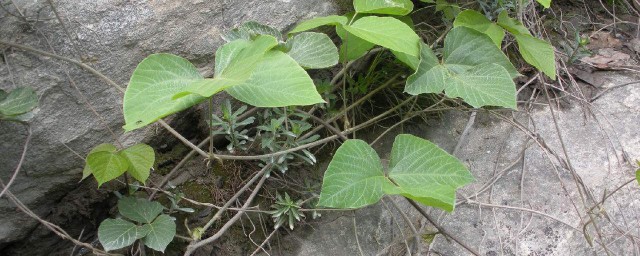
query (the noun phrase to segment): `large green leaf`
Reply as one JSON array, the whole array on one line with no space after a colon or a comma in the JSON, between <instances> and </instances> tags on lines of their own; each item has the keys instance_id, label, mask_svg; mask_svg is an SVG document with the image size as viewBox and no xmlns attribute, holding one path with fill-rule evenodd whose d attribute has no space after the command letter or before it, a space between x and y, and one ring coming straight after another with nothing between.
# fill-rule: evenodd
<instances>
[{"instance_id":1,"label":"large green leaf","mask_svg":"<svg viewBox=\"0 0 640 256\"><path fill-rule=\"evenodd\" d=\"M204 97L210 97L216 93L231 87L239 85L247 81L251 76L258 63L261 62L266 52L278 44L277 40L273 37L268 35L261 35L252 41L238 40L226 44L216 52L216 67L214 79L208 79L188 85L183 91L175 95L174 98L178 99L192 93L198 94Z\"/></svg>"},{"instance_id":2,"label":"large green leaf","mask_svg":"<svg viewBox=\"0 0 640 256\"><path fill-rule=\"evenodd\" d=\"M147 228L141 228L130 222L122 219L105 219L100 225L98 231L98 237L100 242L106 251L114 250L126 247L132 245L136 240L145 236L147 232Z\"/></svg>"},{"instance_id":3,"label":"large green leaf","mask_svg":"<svg viewBox=\"0 0 640 256\"><path fill-rule=\"evenodd\" d=\"M388 176L399 186L394 189L389 189L392 187L386 187L385 192L390 193L397 193L417 200L424 204L441 208L448 211L453 211L455 204L455 190L473 181L474 179L465 166L460 161L429 141L411 135L401 134L396 137L392 150L389 166L390 171Z\"/></svg>"},{"instance_id":4,"label":"large green leaf","mask_svg":"<svg viewBox=\"0 0 640 256\"><path fill-rule=\"evenodd\" d=\"M122 197L118 202L118 209L120 213L125 217L139 223L143 224L147 224L152 222L162 211L164 207L160 203L142 198L130 197Z\"/></svg>"},{"instance_id":5,"label":"large green leaf","mask_svg":"<svg viewBox=\"0 0 640 256\"><path fill-rule=\"evenodd\" d=\"M104 183L112 180L118 177L123 174L127 170L129 166L128 162L125 158L114 152L104 151L101 151L89 154L87 158L87 163L92 173L98 182L99 187Z\"/></svg>"},{"instance_id":6,"label":"large green leaf","mask_svg":"<svg viewBox=\"0 0 640 256\"><path fill-rule=\"evenodd\" d=\"M153 249L157 251L164 252L167 246L173 239L176 233L176 225L174 219L168 215L162 214L156 218L153 222L149 224L145 224L144 226L149 232L142 240L146 246Z\"/></svg>"},{"instance_id":7,"label":"large green leaf","mask_svg":"<svg viewBox=\"0 0 640 256\"><path fill-rule=\"evenodd\" d=\"M20 87L13 90L7 94L3 90L3 97L4 99L0 101L0 119L4 116L8 117L20 115L26 113L30 111L36 107L38 103L38 97L36 93L32 88L28 87Z\"/></svg>"},{"instance_id":8,"label":"large green leaf","mask_svg":"<svg viewBox=\"0 0 640 256\"><path fill-rule=\"evenodd\" d=\"M415 57L419 56L419 46L420 38L408 25L397 19L392 17L387 17L367 16L357 20L348 26L344 26L344 29L350 33L360 38L370 42L390 49L396 51L405 53Z\"/></svg>"},{"instance_id":9,"label":"large green leaf","mask_svg":"<svg viewBox=\"0 0 640 256\"><path fill-rule=\"evenodd\" d=\"M152 168L155 161L155 154L153 148L145 144L137 144L120 152L120 155L127 159L129 163L129 167L128 172L133 177L140 182L144 184L148 178L150 174L150 169Z\"/></svg>"},{"instance_id":10,"label":"large green leaf","mask_svg":"<svg viewBox=\"0 0 640 256\"><path fill-rule=\"evenodd\" d=\"M519 51L525 61L535 67L554 80L556 79L556 75L555 54L553 46L548 42L534 37L522 23L516 19L510 18L507 12L503 11L499 15L497 23L512 34L513 34L518 44Z\"/></svg>"},{"instance_id":11,"label":"large green leaf","mask_svg":"<svg viewBox=\"0 0 640 256\"><path fill-rule=\"evenodd\" d=\"M353 2L355 11L358 13L373 13L378 14L401 15L406 15L410 13L413 9L413 4L411 0L354 0Z\"/></svg>"},{"instance_id":12,"label":"large green leaf","mask_svg":"<svg viewBox=\"0 0 640 256\"><path fill-rule=\"evenodd\" d=\"M363 56L376 45L358 37L346 31L343 26L337 26L336 31L337 35L341 38L342 42L339 49L340 61L349 61L357 59Z\"/></svg>"},{"instance_id":13,"label":"large green leaf","mask_svg":"<svg viewBox=\"0 0 640 256\"><path fill-rule=\"evenodd\" d=\"M289 34L302 32L316 28L321 26L330 25L335 25L333 26L342 25L346 25L348 21L348 18L344 16L330 15L331 16L313 18L313 19L301 22L293 29L289 33Z\"/></svg>"},{"instance_id":14,"label":"large green leaf","mask_svg":"<svg viewBox=\"0 0 640 256\"><path fill-rule=\"evenodd\" d=\"M286 45L289 50L287 54L293 58L302 68L313 69L327 68L336 65L338 62L338 50L330 38L325 33L303 32L296 35L288 40Z\"/></svg>"},{"instance_id":15,"label":"large green leaf","mask_svg":"<svg viewBox=\"0 0 640 256\"><path fill-rule=\"evenodd\" d=\"M97 146L90 151L88 155L92 154L92 153L104 151L109 152L116 152L117 150L116 146L112 144L108 143L104 143ZM91 169L87 163L85 163L85 166L83 170L83 177L81 178L81 182L83 180L92 174L92 173Z\"/></svg>"},{"instance_id":16,"label":"large green leaf","mask_svg":"<svg viewBox=\"0 0 640 256\"><path fill-rule=\"evenodd\" d=\"M450 97L460 97L474 107L491 106L500 106L516 109L516 90L512 78L519 75L506 56L496 47L488 36L469 28L463 27L456 27L450 32L445 40L443 61L439 61L428 45L423 44L421 50L421 61L417 71L407 79L406 92L415 95L423 93L439 93L444 90L445 94Z\"/></svg>"},{"instance_id":17,"label":"large green leaf","mask_svg":"<svg viewBox=\"0 0 640 256\"><path fill-rule=\"evenodd\" d=\"M173 95L184 90L186 86L194 82L203 80L203 78L192 64L187 60L177 56L169 54L153 54L142 61L134 71L124 96L123 105L123 110L125 122L124 130L128 131L143 127L156 121L161 118L185 109L194 105L205 99L198 95L189 95L176 100L172 99Z\"/></svg>"},{"instance_id":18,"label":"large green leaf","mask_svg":"<svg viewBox=\"0 0 640 256\"><path fill-rule=\"evenodd\" d=\"M272 50L264 55L264 57L257 65L253 71L250 78L245 83L228 88L227 92L237 99L251 105L261 107L279 107L295 105L309 105L324 102L317 91L313 82L305 70L298 65L294 59L280 51Z\"/></svg>"},{"instance_id":19,"label":"large green leaf","mask_svg":"<svg viewBox=\"0 0 640 256\"><path fill-rule=\"evenodd\" d=\"M318 205L320 206L336 208L357 208L373 204L379 201L383 195L383 186L390 186L389 181L384 175L380 159L374 150L365 142L361 140L348 140L337 150L325 173Z\"/></svg>"},{"instance_id":20,"label":"large green leaf","mask_svg":"<svg viewBox=\"0 0 640 256\"><path fill-rule=\"evenodd\" d=\"M454 27L462 26L471 28L483 33L489 36L499 48L505 35L504 30L499 26L485 17L485 16L478 12L474 10L466 10L460 13L459 13L454 22Z\"/></svg>"}]
</instances>

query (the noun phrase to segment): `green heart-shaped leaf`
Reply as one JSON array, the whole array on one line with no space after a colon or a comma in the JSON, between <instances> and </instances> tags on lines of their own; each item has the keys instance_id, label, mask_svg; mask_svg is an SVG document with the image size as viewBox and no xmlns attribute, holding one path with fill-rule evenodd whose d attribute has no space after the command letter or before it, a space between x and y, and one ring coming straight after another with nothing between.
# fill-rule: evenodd
<instances>
[{"instance_id":1,"label":"green heart-shaped leaf","mask_svg":"<svg viewBox=\"0 0 640 256\"><path fill-rule=\"evenodd\" d=\"M148 178L150 174L150 169L152 168L155 161L155 154L153 148L145 144L137 144L119 152L120 155L127 159L129 163L128 173L132 175L135 179L144 184Z\"/></svg>"}]
</instances>

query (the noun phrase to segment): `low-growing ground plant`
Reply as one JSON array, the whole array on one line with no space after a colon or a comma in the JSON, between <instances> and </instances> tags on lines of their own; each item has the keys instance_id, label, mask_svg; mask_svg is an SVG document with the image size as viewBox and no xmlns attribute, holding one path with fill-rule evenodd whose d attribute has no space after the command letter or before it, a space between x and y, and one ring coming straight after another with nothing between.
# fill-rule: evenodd
<instances>
[{"instance_id":1,"label":"low-growing ground plant","mask_svg":"<svg viewBox=\"0 0 640 256\"><path fill-rule=\"evenodd\" d=\"M189 233L180 237L189 241L184 255L191 255L197 249L218 239L240 218L274 170L285 176L297 166L317 164L317 158L310 149L339 139L343 142L334 153L318 190L307 194L309 198L297 198L284 191L279 192L270 210L261 212L272 216L276 230L283 226L291 229L304 218L303 208L311 202L315 208L354 209L377 203L384 195L400 195L428 217L416 203L449 211L455 210L456 190L474 181L473 175L461 161L430 141L408 134L396 135L387 166L367 141L355 138L354 133L389 117L410 103L428 110L442 106L444 102L470 108L499 108L518 109L514 79L521 75L502 49L506 35L514 39L521 58L552 79L556 78L554 49L549 43L536 37L509 12L529 1L510 1L514 5L502 4L498 13L494 7L491 13L467 9L445 1L421 0L436 5L436 10L453 23L442 41L428 42L418 34L410 17L415 4L408 0L353 0L353 13L314 18L300 23L285 34L272 27L250 21L222 35L226 43L215 52L215 72L212 78L204 77L189 60L167 53L152 54L139 63L128 84L123 98L124 131L132 131L158 122L207 161L220 162L245 160L261 169L202 226L186 226ZM158 202L155 192L147 199L139 196L146 191L163 191L165 183L153 186L148 181L155 159L154 149L144 144L128 146L100 144L87 155L83 178L93 176L100 185L123 177L130 193L118 200L118 215L101 222L98 232L99 241L106 252L135 245L164 252L176 234L176 219L169 214L177 210L189 213L193 210L178 205L180 197L167 191L157 195L166 195L171 204L168 209ZM236 109L228 101L219 107L223 116L212 116L208 123L213 135L222 135L229 141L228 154L202 150L167 125L162 119L203 102L211 104L210 98L224 92L243 104ZM383 81L350 84L353 63L364 62L371 54L386 54L384 58L401 63L404 74L386 76ZM0 90L0 118L21 121L33 107L34 92L24 89L17 89L9 93ZM364 121L351 118L349 113L380 91L390 87L402 88L398 103ZM247 191L251 191L236 214L220 224L217 233L210 232L211 226L222 219L225 212ZM329 80L314 80L307 70L332 69L335 76ZM339 46L325 31L328 26L339 38ZM426 96L437 99L436 104L426 105ZM537 0L544 8L549 7L550 0ZM472 247L454 239L475 255ZM323 127L329 131L329 136L320 132ZM22 99L23 104L15 104L16 99Z\"/></svg>"}]
</instances>

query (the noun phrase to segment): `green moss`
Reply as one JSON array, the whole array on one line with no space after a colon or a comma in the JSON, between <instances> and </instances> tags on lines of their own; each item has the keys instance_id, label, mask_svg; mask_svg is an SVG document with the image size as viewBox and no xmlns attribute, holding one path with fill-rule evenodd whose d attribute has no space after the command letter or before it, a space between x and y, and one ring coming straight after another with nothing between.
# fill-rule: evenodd
<instances>
[{"instance_id":1,"label":"green moss","mask_svg":"<svg viewBox=\"0 0 640 256\"><path fill-rule=\"evenodd\" d=\"M156 160L155 169L158 174L163 175L167 174L187 153L188 155L189 148L182 144L177 144L168 152L156 155Z\"/></svg>"},{"instance_id":2,"label":"green moss","mask_svg":"<svg viewBox=\"0 0 640 256\"><path fill-rule=\"evenodd\" d=\"M213 200L211 190L212 188L206 185L199 184L193 181L188 181L181 185L180 189L185 195L185 197L195 200L199 202L212 202Z\"/></svg>"}]
</instances>

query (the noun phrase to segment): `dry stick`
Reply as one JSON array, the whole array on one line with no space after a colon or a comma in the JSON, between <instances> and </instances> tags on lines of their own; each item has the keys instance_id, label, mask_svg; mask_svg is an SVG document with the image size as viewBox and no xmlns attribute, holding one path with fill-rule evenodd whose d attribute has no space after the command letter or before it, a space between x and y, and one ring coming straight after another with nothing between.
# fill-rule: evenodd
<instances>
[{"instance_id":1,"label":"dry stick","mask_svg":"<svg viewBox=\"0 0 640 256\"><path fill-rule=\"evenodd\" d=\"M54 54L19 44L11 43L0 39L0 44L8 45L8 46L31 52L37 53L45 56L62 60L75 64L82 68L99 77L118 90L123 93L126 91L123 88L100 72L85 64L77 60ZM172 128L165 122L161 119L156 121L166 129L173 135L186 145L190 147L198 153L206 158L216 158L215 154L211 156L185 138L180 134Z\"/></svg>"},{"instance_id":2,"label":"dry stick","mask_svg":"<svg viewBox=\"0 0 640 256\"><path fill-rule=\"evenodd\" d=\"M346 108L342 110L336 115L326 120L327 123L331 123L339 118L347 112L359 105L370 98L378 92L384 89L393 84L395 81L399 76L400 75L395 75L390 79L386 82L377 88L371 91L361 98L356 101L352 104ZM320 127L316 127L311 131L304 135L300 137L300 140L305 139L312 135L313 134L317 133L320 129L323 129Z\"/></svg>"},{"instance_id":3,"label":"dry stick","mask_svg":"<svg viewBox=\"0 0 640 256\"><path fill-rule=\"evenodd\" d=\"M111 254L96 248L91 245L77 240L70 236L65 230L60 227L41 218L20 201L9 189L6 193L9 200L18 208L23 212L32 218L36 220L60 237L69 240L76 245L81 246L87 248L91 250L95 253L99 255L114 255L116 254ZM6 187L3 181L0 178L0 186Z\"/></svg>"},{"instance_id":4,"label":"dry stick","mask_svg":"<svg viewBox=\"0 0 640 256\"><path fill-rule=\"evenodd\" d=\"M416 254L414 255L422 255L421 245L420 247L421 241L420 236L415 226L410 220L404 211L401 210L399 205L391 198L388 200L391 201L392 206L399 212L404 221L405 221L410 228L414 234L415 238ZM405 242L406 244L406 239Z\"/></svg>"},{"instance_id":5,"label":"dry stick","mask_svg":"<svg viewBox=\"0 0 640 256\"><path fill-rule=\"evenodd\" d=\"M271 239L274 234L278 231L278 229L274 229L264 241L260 244L256 250L254 250L250 256L254 256L255 255L261 250L268 254L264 247Z\"/></svg>"},{"instance_id":6,"label":"dry stick","mask_svg":"<svg viewBox=\"0 0 640 256\"><path fill-rule=\"evenodd\" d=\"M563 137L561 130L556 117L554 108L551 104L551 100L548 91L549 90L545 82L542 81L544 88L545 95L549 105L549 108L559 141L569 169L573 177L577 187L580 196L583 203L586 207L587 202L584 197L583 193L585 193L587 197L595 202L579 175L576 172L571 162ZM602 233L597 223L595 217L591 213L587 213L591 222L595 229L602 246L603 246L607 255L611 255L609 250L606 246L606 243L603 238ZM585 237L588 235L584 232ZM580 184L583 186L581 190Z\"/></svg>"},{"instance_id":7,"label":"dry stick","mask_svg":"<svg viewBox=\"0 0 640 256\"><path fill-rule=\"evenodd\" d=\"M191 150L185 157L183 157L181 161L175 166L172 169L168 174L164 176L162 180L157 186L158 189L162 190L164 186L165 185L166 185L173 175L181 168L197 153L195 150ZM199 148L204 146L210 141L211 137L207 137L207 138L198 144L197 147ZM154 190L149 197L149 200L152 200L156 194L158 190Z\"/></svg>"},{"instance_id":8,"label":"dry stick","mask_svg":"<svg viewBox=\"0 0 640 256\"><path fill-rule=\"evenodd\" d=\"M467 197L466 202L469 204L475 204L481 206L489 207L500 208L515 210L533 213L541 215L547 217L567 226L576 231L580 233L582 231L581 230L575 227L570 224L559 219L558 218L543 212L537 211L532 209L502 205L498 205L486 203L484 203L472 200L468 198Z\"/></svg>"},{"instance_id":9,"label":"dry stick","mask_svg":"<svg viewBox=\"0 0 640 256\"><path fill-rule=\"evenodd\" d=\"M324 120L314 115L309 115L313 120L321 124L331 131L336 135L337 135L344 141L348 140L348 138L342 134L342 132L335 127L331 125ZM295 110L298 112L304 114L308 114L307 112L300 110Z\"/></svg>"},{"instance_id":10,"label":"dry stick","mask_svg":"<svg viewBox=\"0 0 640 256\"><path fill-rule=\"evenodd\" d=\"M27 128L27 137L24 144L23 148L22 153L17 166L13 174L7 184L0 193L0 198L7 192L9 188L15 180L16 179L24 161L27 153L28 146L32 136L32 132L31 128L29 124L24 124Z\"/></svg>"},{"instance_id":11,"label":"dry stick","mask_svg":"<svg viewBox=\"0 0 640 256\"><path fill-rule=\"evenodd\" d=\"M638 81L634 81L617 85L610 87L607 88L593 97L593 98L588 101L591 102L592 102L596 100L611 90L622 87L635 84L640 84L640 80L636 80Z\"/></svg>"},{"instance_id":12,"label":"dry stick","mask_svg":"<svg viewBox=\"0 0 640 256\"><path fill-rule=\"evenodd\" d=\"M445 236L448 237L453 240L464 248L472 254L478 256L482 255L468 245L460 240L456 237L451 235L451 233L450 233L441 226L437 224L433 218L413 200L408 198L404 197L414 208L432 224L436 229Z\"/></svg>"},{"instance_id":13,"label":"dry stick","mask_svg":"<svg viewBox=\"0 0 640 256\"><path fill-rule=\"evenodd\" d=\"M472 112L466 125L452 153L453 156L456 156L462 144L465 140L467 136L475 121L477 113L477 110L472 110Z\"/></svg>"},{"instance_id":14,"label":"dry stick","mask_svg":"<svg viewBox=\"0 0 640 256\"><path fill-rule=\"evenodd\" d=\"M184 255L187 256L191 255L194 251L198 248L214 241L221 237L235 222L237 222L244 213L243 211L239 211L228 221L220 229L219 231L212 236L206 239L197 242L195 241L188 245L186 251ZM254 189L254 190L245 203L242 207L244 209L249 208L250 205L260 189L266 180L268 176L263 174L259 182ZM262 170L266 171L271 165L268 165ZM222 211L221 209L216 215ZM234 201L233 199L229 202Z\"/></svg>"},{"instance_id":15,"label":"dry stick","mask_svg":"<svg viewBox=\"0 0 640 256\"><path fill-rule=\"evenodd\" d=\"M80 61L62 56L33 48L26 46L1 40L0 39L0 43L8 46L26 51L35 53L43 55L49 57L69 62L74 64L84 69L97 76L121 92L125 93L125 90L120 86L112 80L107 77L100 72L85 64Z\"/></svg>"},{"instance_id":16,"label":"dry stick","mask_svg":"<svg viewBox=\"0 0 640 256\"><path fill-rule=\"evenodd\" d=\"M54 5L52 1L53 0L47 0L47 1L51 8L56 18L60 24L64 32L67 36L69 38L70 42L72 45L77 54L81 55L82 54L80 50L78 48L67 28L64 24L62 18L60 17L56 7Z\"/></svg>"}]
</instances>

